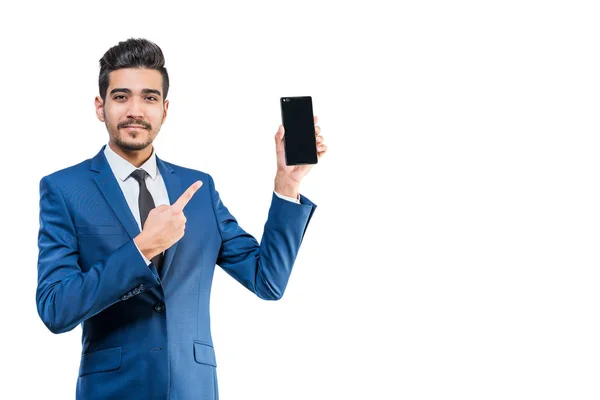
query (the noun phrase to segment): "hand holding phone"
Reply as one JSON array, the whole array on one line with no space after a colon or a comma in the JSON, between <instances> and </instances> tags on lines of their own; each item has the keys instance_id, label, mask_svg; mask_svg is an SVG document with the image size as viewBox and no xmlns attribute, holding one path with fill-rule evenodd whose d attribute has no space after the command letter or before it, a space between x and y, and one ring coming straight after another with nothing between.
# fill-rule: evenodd
<instances>
[{"instance_id":1,"label":"hand holding phone","mask_svg":"<svg viewBox=\"0 0 600 400\"><path fill-rule=\"evenodd\" d=\"M286 165L294 165L317 164L318 160L317 146L312 105L312 98L309 96L301 96L299 97L280 97L280 103L282 122L285 131L284 140L284 145Z\"/></svg>"}]
</instances>

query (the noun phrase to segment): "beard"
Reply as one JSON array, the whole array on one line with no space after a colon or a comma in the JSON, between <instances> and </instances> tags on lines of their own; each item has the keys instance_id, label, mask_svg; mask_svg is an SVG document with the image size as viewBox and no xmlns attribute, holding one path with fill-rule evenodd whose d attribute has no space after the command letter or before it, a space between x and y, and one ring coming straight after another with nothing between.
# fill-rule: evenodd
<instances>
[{"instance_id":1,"label":"beard","mask_svg":"<svg viewBox=\"0 0 600 400\"><path fill-rule=\"evenodd\" d=\"M129 119L118 124L115 130L109 124L105 118L105 125L114 143L123 150L128 151L140 151L152 144L154 138L158 132L153 135L152 125L147 122ZM139 128L136 133L132 133L125 131L124 127L130 124L141 125L146 128ZM146 138L140 142L140 138Z\"/></svg>"},{"instance_id":2,"label":"beard","mask_svg":"<svg viewBox=\"0 0 600 400\"><path fill-rule=\"evenodd\" d=\"M133 141L126 140L131 136L126 133L123 135L121 135L117 132L113 137L114 143L122 149L128 151L137 151L142 150L148 147L153 142L152 138L150 134L142 141L138 141L138 137L141 136L139 132L136 137Z\"/></svg>"}]
</instances>

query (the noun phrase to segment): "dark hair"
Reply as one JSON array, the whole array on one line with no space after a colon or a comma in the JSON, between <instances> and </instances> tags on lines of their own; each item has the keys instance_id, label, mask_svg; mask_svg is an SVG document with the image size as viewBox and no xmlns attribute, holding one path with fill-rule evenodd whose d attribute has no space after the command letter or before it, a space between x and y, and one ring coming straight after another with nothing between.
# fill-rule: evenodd
<instances>
[{"instance_id":1,"label":"dark hair","mask_svg":"<svg viewBox=\"0 0 600 400\"><path fill-rule=\"evenodd\" d=\"M135 68L133 67L152 69L159 71L163 79L162 85L163 99L166 99L169 87L169 80L166 68L164 67L165 61L162 51L159 46L149 40L130 38L109 49L100 60L99 88L100 96L104 102L106 98L106 94L109 84L109 74L113 71L124 68Z\"/></svg>"}]
</instances>

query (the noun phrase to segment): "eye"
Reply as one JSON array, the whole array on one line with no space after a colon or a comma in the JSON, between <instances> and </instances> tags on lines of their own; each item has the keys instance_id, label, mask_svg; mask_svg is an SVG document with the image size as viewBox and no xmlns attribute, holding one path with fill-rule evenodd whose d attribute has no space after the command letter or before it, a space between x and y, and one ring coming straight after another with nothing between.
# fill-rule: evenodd
<instances>
[{"instance_id":1,"label":"eye","mask_svg":"<svg viewBox=\"0 0 600 400\"><path fill-rule=\"evenodd\" d=\"M158 99L154 96L147 96L146 99L148 99L152 101L157 101Z\"/></svg>"},{"instance_id":2,"label":"eye","mask_svg":"<svg viewBox=\"0 0 600 400\"><path fill-rule=\"evenodd\" d=\"M112 98L115 100L121 100L125 99L125 96L123 95L117 95Z\"/></svg>"}]
</instances>

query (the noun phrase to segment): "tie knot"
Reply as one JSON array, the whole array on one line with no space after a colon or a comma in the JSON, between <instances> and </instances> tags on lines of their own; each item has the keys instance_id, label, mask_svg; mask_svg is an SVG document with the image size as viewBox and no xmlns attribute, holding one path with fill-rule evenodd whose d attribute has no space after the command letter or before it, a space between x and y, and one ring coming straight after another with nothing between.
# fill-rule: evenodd
<instances>
[{"instance_id":1,"label":"tie knot","mask_svg":"<svg viewBox=\"0 0 600 400\"><path fill-rule=\"evenodd\" d=\"M131 176L139 182L143 182L148 174L145 170L141 169L136 169L138 170L134 170L130 175Z\"/></svg>"}]
</instances>

